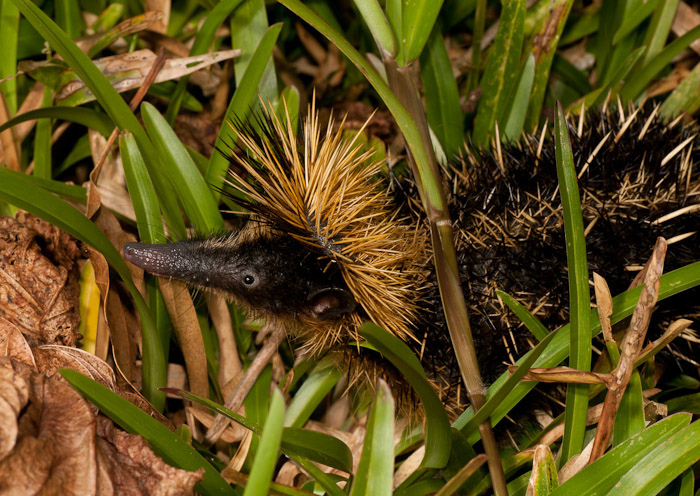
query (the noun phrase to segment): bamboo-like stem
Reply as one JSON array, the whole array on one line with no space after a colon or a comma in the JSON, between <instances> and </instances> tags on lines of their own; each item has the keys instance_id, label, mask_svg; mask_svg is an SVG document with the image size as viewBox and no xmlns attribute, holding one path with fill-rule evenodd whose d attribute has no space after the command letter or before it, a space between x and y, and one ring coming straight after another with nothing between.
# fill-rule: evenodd
<instances>
[{"instance_id":1,"label":"bamboo-like stem","mask_svg":"<svg viewBox=\"0 0 700 496\"><path fill-rule=\"evenodd\" d=\"M393 59L389 58L384 60L389 86L412 117L418 129L429 160L431 177L422 176L411 153L407 154L429 222L439 289L443 305L448 328L454 349L470 402L475 412L485 404L485 391L478 366L477 359L459 274L452 225L444 194L440 186L440 171L430 139L429 130L424 110L413 77L414 69L413 65L399 67ZM486 420L479 428L491 475L494 491L497 496L508 494L498 447L489 420ZM425 194L425 183L429 181L435 184L440 193L436 203Z\"/></svg>"}]
</instances>

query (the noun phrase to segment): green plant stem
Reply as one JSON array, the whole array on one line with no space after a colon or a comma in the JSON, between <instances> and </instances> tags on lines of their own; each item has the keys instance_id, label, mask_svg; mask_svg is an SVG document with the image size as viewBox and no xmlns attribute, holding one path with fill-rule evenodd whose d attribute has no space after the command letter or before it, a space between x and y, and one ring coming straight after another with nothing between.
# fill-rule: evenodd
<instances>
[{"instance_id":1,"label":"green plant stem","mask_svg":"<svg viewBox=\"0 0 700 496\"><path fill-rule=\"evenodd\" d=\"M470 402L476 412L485 404L485 391L479 369L465 302L460 280L452 226L444 195L441 188L438 203L434 203L424 193L425 177L421 177L413 155L409 152L408 157L423 203L429 222L439 288L449 332ZM438 182L440 175L439 167L431 144L428 126L424 110L412 75L413 65L399 67L393 58L384 60L389 86L408 112L417 126L429 161L431 177L426 179ZM496 496L508 494L498 447L489 420L479 426Z\"/></svg>"}]
</instances>

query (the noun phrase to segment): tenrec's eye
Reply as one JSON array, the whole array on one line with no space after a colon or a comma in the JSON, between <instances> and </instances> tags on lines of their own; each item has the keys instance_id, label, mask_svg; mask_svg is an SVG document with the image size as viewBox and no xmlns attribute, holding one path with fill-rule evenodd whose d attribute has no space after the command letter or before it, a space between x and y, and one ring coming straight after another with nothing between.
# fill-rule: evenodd
<instances>
[{"instance_id":1,"label":"tenrec's eye","mask_svg":"<svg viewBox=\"0 0 700 496\"><path fill-rule=\"evenodd\" d=\"M243 277L243 280L244 284L248 286L252 286L256 281L255 277L253 275L247 274Z\"/></svg>"}]
</instances>

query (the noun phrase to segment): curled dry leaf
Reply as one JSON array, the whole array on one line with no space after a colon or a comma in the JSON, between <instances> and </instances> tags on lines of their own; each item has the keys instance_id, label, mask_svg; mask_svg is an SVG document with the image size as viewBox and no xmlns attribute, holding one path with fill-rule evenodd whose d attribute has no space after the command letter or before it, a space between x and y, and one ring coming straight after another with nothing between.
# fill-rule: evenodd
<instances>
[{"instance_id":1,"label":"curled dry leaf","mask_svg":"<svg viewBox=\"0 0 700 496\"><path fill-rule=\"evenodd\" d=\"M92 406L64 381L37 373L24 364L4 358L0 365L0 436L3 442L0 446L0 494L81 494L178 495L193 494L194 485L202 479L202 473L187 472L168 466L155 454L141 437L118 430L111 421L103 417L96 417Z\"/></svg>"},{"instance_id":2,"label":"curled dry leaf","mask_svg":"<svg viewBox=\"0 0 700 496\"><path fill-rule=\"evenodd\" d=\"M28 400L28 390L26 382L10 368L0 367L0 460L4 459L13 447L14 447L18 433L18 417L21 410L26 404Z\"/></svg>"},{"instance_id":3,"label":"curled dry leaf","mask_svg":"<svg viewBox=\"0 0 700 496\"><path fill-rule=\"evenodd\" d=\"M4 494L36 494L40 492L48 494L94 494L96 481L94 442L94 415L88 403L74 390L64 382L35 373L21 363L15 370L9 370L22 378L28 386L29 404L18 419L19 430L16 443L0 464L0 488Z\"/></svg>"},{"instance_id":4,"label":"curled dry leaf","mask_svg":"<svg viewBox=\"0 0 700 496\"><path fill-rule=\"evenodd\" d=\"M27 214L19 214L17 220L7 217L0 218L0 317L18 327L30 345L49 344L75 345L79 339L78 328L79 319L78 304L79 288L78 284L79 276L75 262L81 255L76 241L64 232L40 219Z\"/></svg>"},{"instance_id":5,"label":"curled dry leaf","mask_svg":"<svg viewBox=\"0 0 700 496\"><path fill-rule=\"evenodd\" d=\"M31 347L28 343L18 327L0 316L0 357L10 357L15 360L23 363L35 369L36 365Z\"/></svg>"},{"instance_id":6,"label":"curled dry leaf","mask_svg":"<svg viewBox=\"0 0 700 496\"><path fill-rule=\"evenodd\" d=\"M93 61L98 68L118 92L124 92L141 86L145 79L156 58L156 54L147 49L100 58ZM217 63L239 56L241 50L225 50L202 55L172 59L168 60L163 68L155 79L156 83L175 79L192 73ZM59 81L64 84L59 88L54 88L56 92L55 99L63 105L77 105L95 100L94 94L87 89L84 84L72 70L66 66ZM58 61L41 62L27 61L21 61L18 66L25 73L38 79L44 78L41 73L51 70L55 71L62 63Z\"/></svg>"},{"instance_id":7,"label":"curled dry leaf","mask_svg":"<svg viewBox=\"0 0 700 496\"><path fill-rule=\"evenodd\" d=\"M58 373L58 370L62 368L71 368L96 381L113 391L117 390L114 372L108 364L94 355L81 349L54 345L51 346L47 345L34 349L34 354L37 365L38 371L48 376L52 376Z\"/></svg>"},{"instance_id":8,"label":"curled dry leaf","mask_svg":"<svg viewBox=\"0 0 700 496\"><path fill-rule=\"evenodd\" d=\"M140 436L130 434L115 428L112 422L105 418L98 416L96 444L100 481L109 481L113 494L136 495L165 495L172 496L193 494L193 486L203 478L204 469L200 468L197 472L190 472L172 467L164 463L150 448L144 439ZM101 494L103 488L99 487Z\"/></svg>"},{"instance_id":9,"label":"curled dry leaf","mask_svg":"<svg viewBox=\"0 0 700 496\"><path fill-rule=\"evenodd\" d=\"M599 373L582 371L565 366L560 366L549 368L534 368L529 370L521 380L525 382L530 381L534 381L552 383L566 383L589 384L609 384L612 379L612 375ZM516 366L509 366L509 372L514 373L519 368Z\"/></svg>"}]
</instances>

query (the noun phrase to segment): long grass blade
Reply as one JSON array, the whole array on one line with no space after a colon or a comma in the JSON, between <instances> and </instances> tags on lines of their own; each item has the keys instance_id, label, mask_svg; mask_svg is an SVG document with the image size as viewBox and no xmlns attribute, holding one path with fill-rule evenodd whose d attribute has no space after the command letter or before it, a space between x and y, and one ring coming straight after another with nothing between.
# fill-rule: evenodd
<instances>
[{"instance_id":1,"label":"long grass blade","mask_svg":"<svg viewBox=\"0 0 700 496\"><path fill-rule=\"evenodd\" d=\"M563 211L569 280L571 333L569 363L572 368L589 371L591 366L590 295L586 247L582 214L576 174L566 120L561 105L557 104L555 119L555 143L557 170ZM588 385L580 384L570 384L567 389L565 427L560 460L562 464L582 449L585 430L588 404Z\"/></svg>"},{"instance_id":2,"label":"long grass blade","mask_svg":"<svg viewBox=\"0 0 700 496\"><path fill-rule=\"evenodd\" d=\"M502 9L497 36L491 49L481 81L482 94L477 111L472 136L473 142L479 146L487 146L490 139L493 135L496 123L501 121L505 113L507 102L516 83L518 66L522 49L524 34L525 3L517 0L504 0Z\"/></svg>"},{"instance_id":3,"label":"long grass blade","mask_svg":"<svg viewBox=\"0 0 700 496\"><path fill-rule=\"evenodd\" d=\"M272 394L269 413L262 434L259 449L253 463L249 478L243 496L250 496L267 494L278 457L282 436L284 412L284 400L280 391L276 388Z\"/></svg>"},{"instance_id":4,"label":"long grass blade","mask_svg":"<svg viewBox=\"0 0 700 496\"><path fill-rule=\"evenodd\" d=\"M349 496L388 496L392 494L392 481L394 461L394 450L393 446L394 434L394 401L389 388L385 382L380 379L377 385L377 389L370 413L361 457Z\"/></svg>"},{"instance_id":5,"label":"long grass blade","mask_svg":"<svg viewBox=\"0 0 700 496\"><path fill-rule=\"evenodd\" d=\"M428 123L438 138L446 155L450 157L454 156L463 145L464 139L463 120L459 99L459 94L456 81L453 75L450 61L440 29L437 22L420 59L420 71L425 95Z\"/></svg>"}]
</instances>

